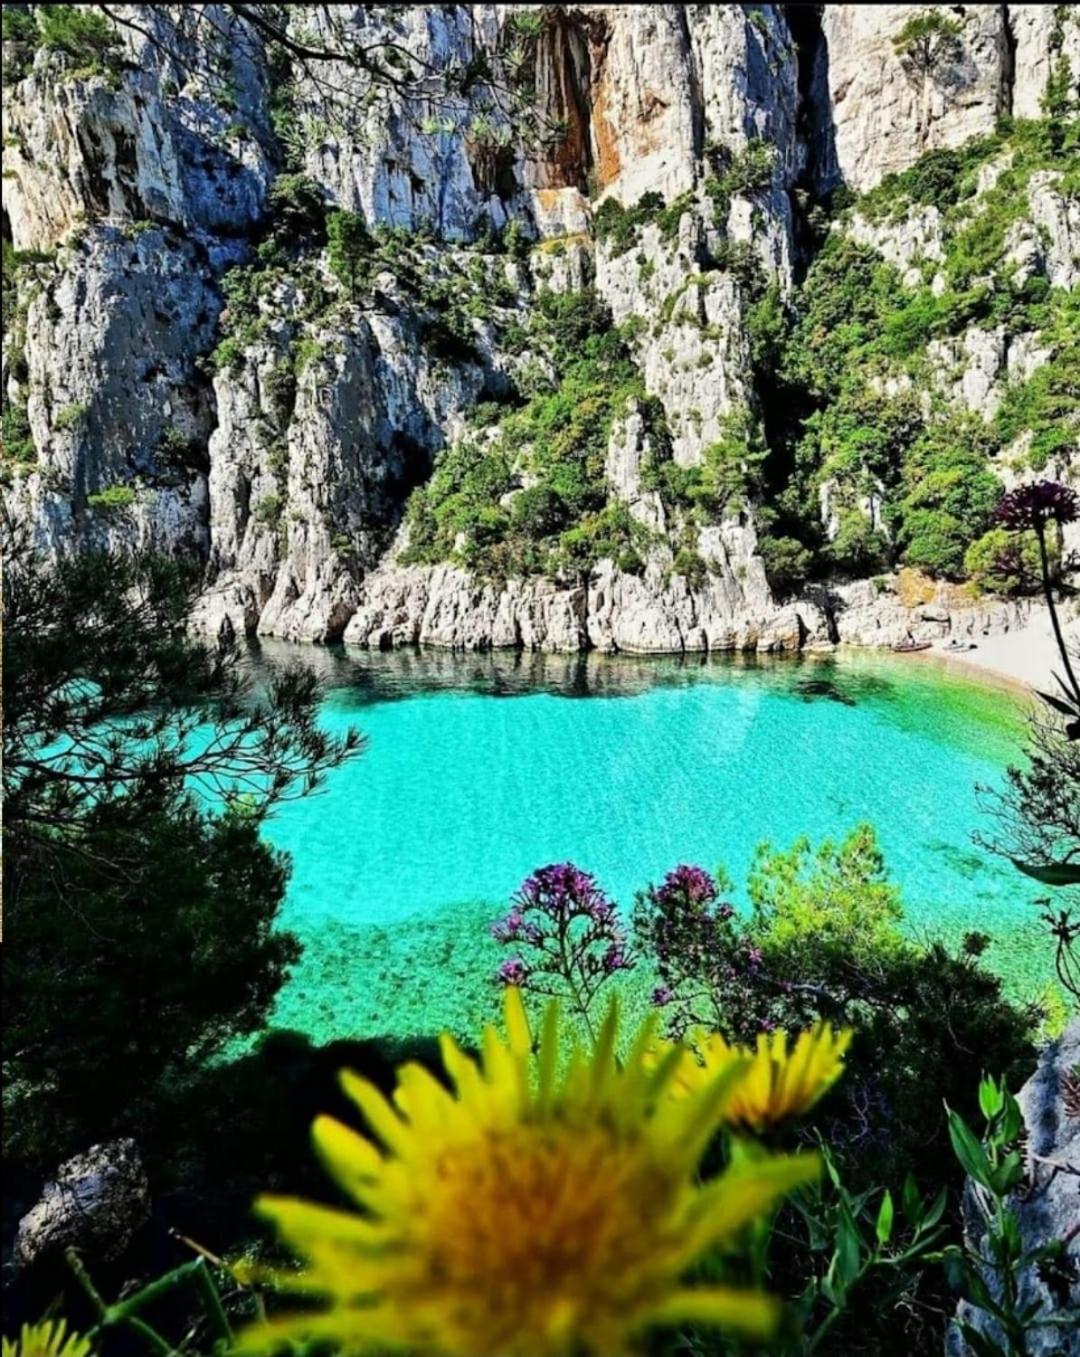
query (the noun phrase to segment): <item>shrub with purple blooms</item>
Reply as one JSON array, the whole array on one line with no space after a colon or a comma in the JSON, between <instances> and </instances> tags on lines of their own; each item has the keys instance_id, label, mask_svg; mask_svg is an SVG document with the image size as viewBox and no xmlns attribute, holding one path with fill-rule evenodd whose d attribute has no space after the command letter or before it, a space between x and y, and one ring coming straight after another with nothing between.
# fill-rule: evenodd
<instances>
[{"instance_id":1,"label":"shrub with purple blooms","mask_svg":"<svg viewBox=\"0 0 1080 1357\"><path fill-rule=\"evenodd\" d=\"M665 1009L668 1033L679 1038L695 1025L722 1031L761 1030L771 1025L770 999L776 990L762 984L762 954L731 904L719 899L721 882L702 868L683 863L667 874L659 886L650 885L636 896L633 923L642 952L652 959L661 983L652 991L652 1003Z\"/></svg>"},{"instance_id":2,"label":"shrub with purple blooms","mask_svg":"<svg viewBox=\"0 0 1080 1357\"><path fill-rule=\"evenodd\" d=\"M499 943L517 948L517 953L499 965L498 980L543 995L557 996L567 1001L590 1029L590 1010L597 993L607 980L619 973L633 968L635 962L614 903L607 897L592 875L567 862L540 867L522 883L506 916L492 926L492 935Z\"/></svg>"}]
</instances>

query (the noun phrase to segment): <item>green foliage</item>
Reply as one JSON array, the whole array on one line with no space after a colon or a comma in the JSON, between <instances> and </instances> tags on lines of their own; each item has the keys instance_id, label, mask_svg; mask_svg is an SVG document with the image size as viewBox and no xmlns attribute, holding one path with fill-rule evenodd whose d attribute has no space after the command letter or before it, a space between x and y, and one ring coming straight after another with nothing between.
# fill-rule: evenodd
<instances>
[{"instance_id":1,"label":"green foliage","mask_svg":"<svg viewBox=\"0 0 1080 1357\"><path fill-rule=\"evenodd\" d=\"M53 425L55 429L62 431L73 431L83 427L89 407L83 403L72 403L61 408L54 416Z\"/></svg>"},{"instance_id":2,"label":"green foliage","mask_svg":"<svg viewBox=\"0 0 1080 1357\"><path fill-rule=\"evenodd\" d=\"M889 557L889 545L880 531L874 529L865 514L859 509L849 509L841 512L836 533L825 549L825 554L831 566L842 573L857 577L864 577L879 572L887 566Z\"/></svg>"},{"instance_id":3,"label":"green foliage","mask_svg":"<svg viewBox=\"0 0 1080 1357\"><path fill-rule=\"evenodd\" d=\"M940 1100L947 1095L965 1116L976 1108L973 1092L984 1068L999 1068L1012 1080L1029 1072L1037 1011L1014 1004L1003 995L1000 980L980 962L990 939L971 934L957 952L936 941L913 943L902 931L901 896L888 877L873 828L861 824L840 842L811 846L804 838L785 851L762 845L757 851L747 886L753 908L748 918L723 902L704 909L702 892L676 909L654 889L639 894L633 920L644 961L652 960L667 991L664 1011L673 1035L702 1022L732 1038L752 1041L761 1030L800 1029L822 1018L856 1030L844 1080L822 1105L815 1122L839 1153L853 1149L847 1166L853 1180L864 1187L885 1181L900 1182L909 1171L934 1190L956 1182L956 1169L938 1152L946 1141ZM730 885L721 867L715 880L720 892Z\"/></svg>"},{"instance_id":4,"label":"green foliage","mask_svg":"<svg viewBox=\"0 0 1080 1357\"><path fill-rule=\"evenodd\" d=\"M934 9L909 18L893 38L893 46L898 55L908 58L918 73L925 75L939 65L954 59L960 52L959 36L962 31L962 23Z\"/></svg>"},{"instance_id":5,"label":"green foliage","mask_svg":"<svg viewBox=\"0 0 1080 1357\"><path fill-rule=\"evenodd\" d=\"M872 220L887 216L897 216L913 205L932 205L944 211L974 194L976 183L975 171L1002 147L1003 139L996 135L973 139L960 148L940 148L929 151L906 170L888 175L876 187L860 197L858 203L860 214Z\"/></svg>"},{"instance_id":6,"label":"green foliage","mask_svg":"<svg viewBox=\"0 0 1080 1357\"><path fill-rule=\"evenodd\" d=\"M330 267L339 280L348 286L350 299L356 301L358 283L362 277L365 266L371 258L374 244L363 217L357 214L336 209L327 216L327 227Z\"/></svg>"},{"instance_id":7,"label":"green foliage","mask_svg":"<svg viewBox=\"0 0 1080 1357\"><path fill-rule=\"evenodd\" d=\"M257 523L272 527L277 527L281 520L284 509L283 499L278 494L268 493L262 497L254 507L253 516Z\"/></svg>"},{"instance_id":8,"label":"green foliage","mask_svg":"<svg viewBox=\"0 0 1080 1357\"><path fill-rule=\"evenodd\" d=\"M40 43L40 32L32 17L28 12L13 5L3 5L2 12L3 77L5 84L20 80L31 70L35 53Z\"/></svg>"},{"instance_id":9,"label":"green foliage","mask_svg":"<svg viewBox=\"0 0 1080 1357\"><path fill-rule=\"evenodd\" d=\"M996 445L982 422L973 417L954 416L950 420L931 425L913 442L903 468L901 495L896 506L897 533L905 562L931 574L954 578L963 578L965 551L987 530L1004 488L998 478L988 468L988 459Z\"/></svg>"},{"instance_id":10,"label":"green foliage","mask_svg":"<svg viewBox=\"0 0 1080 1357\"><path fill-rule=\"evenodd\" d=\"M966 1316L957 1320L957 1328L979 1357L1025 1357L1036 1334L1041 1342L1051 1342L1075 1330L1075 1315L1025 1295L1024 1276L1036 1270L1045 1277L1062 1264L1066 1241L1054 1239L1028 1246L1023 1237L1013 1199L1025 1183L1026 1173L1021 1138L1026 1129L1020 1107L1004 1082L987 1076L979 1085L979 1107L986 1124L981 1136L974 1134L963 1115L948 1109L949 1134L955 1157L982 1191L972 1195L973 1209L977 1214L976 1245L953 1245L945 1251L945 1263L952 1285L975 1310L982 1312L979 1326Z\"/></svg>"},{"instance_id":11,"label":"green foliage","mask_svg":"<svg viewBox=\"0 0 1080 1357\"><path fill-rule=\"evenodd\" d=\"M899 1319L919 1274L950 1229L943 1221L948 1200L945 1188L923 1198L912 1174L906 1174L900 1192L888 1188L854 1192L844 1182L839 1156L822 1143L825 1172L820 1182L802 1191L792 1201L795 1229L805 1233L805 1246L815 1266L796 1303L802 1332L793 1352L807 1355L820 1351L850 1352L873 1343L875 1352L893 1351L890 1345L899 1336L908 1352L914 1351ZM831 1333L833 1342L823 1347Z\"/></svg>"},{"instance_id":12,"label":"green foliage","mask_svg":"<svg viewBox=\"0 0 1080 1357\"><path fill-rule=\"evenodd\" d=\"M1015 534L1002 527L992 527L970 545L965 553L963 565L965 575L982 591L1013 595L1031 592L1038 587L1040 565L1038 545L1033 533Z\"/></svg>"},{"instance_id":13,"label":"green foliage","mask_svg":"<svg viewBox=\"0 0 1080 1357\"><path fill-rule=\"evenodd\" d=\"M1055 300L1047 315L1031 317L1042 321L1038 326L1038 343L1048 351L1048 358L1025 382L1008 384L996 416L996 431L1003 445L1008 445L1026 431L1032 431L1027 460L1034 470L1042 470L1049 462L1069 458L1080 434L1080 389L1074 375L1080 368L1080 295L1074 292Z\"/></svg>"},{"instance_id":14,"label":"green foliage","mask_svg":"<svg viewBox=\"0 0 1080 1357\"><path fill-rule=\"evenodd\" d=\"M4 461L18 467L29 467L37 463L37 451L32 436L25 403L11 401L6 404L2 417L2 440Z\"/></svg>"},{"instance_id":15,"label":"green foliage","mask_svg":"<svg viewBox=\"0 0 1080 1357\"><path fill-rule=\"evenodd\" d=\"M1028 193L1032 174L1051 170L1068 193L1072 131L1045 121L1004 123L998 132L955 149L934 151L856 200L853 207L864 218L901 217L913 206L932 203L942 214L943 260L925 265L923 282L910 287L894 267L839 228L829 234L788 307L766 293L751 313L751 340L770 453L762 472L766 533L800 542L810 554L812 571L878 569L898 559L950 578L964 578L966 550L987 531L997 487L990 461L1026 432L1028 463L1037 469L1071 454L1080 424L1080 395L1072 375L1080 361L1080 301L1037 275L1018 283L1004 261L1013 225L1030 216ZM956 416L931 379L942 363L926 353L931 341L952 342L972 326L1003 326L1007 334L1035 334L1050 356L1026 381L1010 383L989 428ZM868 497L883 498L894 545L872 538L855 518L843 518L839 546L822 542L819 492L826 481L842 516ZM976 194L979 170L992 159L1002 162L996 181Z\"/></svg>"},{"instance_id":16,"label":"green foliage","mask_svg":"<svg viewBox=\"0 0 1080 1357\"><path fill-rule=\"evenodd\" d=\"M135 503L136 493L133 487L125 485L112 485L87 495L87 506L92 509L98 509L109 511L129 508Z\"/></svg>"},{"instance_id":17,"label":"green foliage","mask_svg":"<svg viewBox=\"0 0 1080 1357\"><path fill-rule=\"evenodd\" d=\"M767 535L760 538L759 549L770 586L779 596L789 595L798 591L810 575L813 568L813 553L797 539L787 536L773 536Z\"/></svg>"},{"instance_id":18,"label":"green foliage","mask_svg":"<svg viewBox=\"0 0 1080 1357\"><path fill-rule=\"evenodd\" d=\"M266 209L274 243L286 248L309 248L321 246L326 240L327 217L325 192L318 182L303 174L283 174L275 178L268 191Z\"/></svg>"},{"instance_id":19,"label":"green foliage","mask_svg":"<svg viewBox=\"0 0 1080 1357\"><path fill-rule=\"evenodd\" d=\"M651 427L659 423L656 405L646 399L640 377L598 296L591 292L558 294L543 292L536 298L528 343L545 360L531 384L520 370L517 379L529 397L523 407L503 413L494 436L463 438L439 454L430 482L414 491L408 506L409 546L404 559L416 561L458 560L476 571L498 577L542 572L576 574L604 555L619 555L636 566L643 530L618 506L608 506L604 470L612 423L626 413L629 398L637 397Z\"/></svg>"},{"instance_id":20,"label":"green foliage","mask_svg":"<svg viewBox=\"0 0 1080 1357\"><path fill-rule=\"evenodd\" d=\"M303 793L358 746L356 732L330 738L316 723L318 689L310 673L297 669L269 673L258 694L230 644L205 649L188 637L187 622L199 585L198 571L166 559L85 555L46 565L18 542L6 552L4 579L5 948L3 952L5 1097L18 1149L48 1164L106 1134L138 1131L141 1109L165 1077L196 1067L235 1035L259 1027L297 949L294 939L273 929L287 879L287 862L259 837L264 816L282 797Z\"/></svg>"},{"instance_id":21,"label":"green foliage","mask_svg":"<svg viewBox=\"0 0 1080 1357\"><path fill-rule=\"evenodd\" d=\"M77 65L72 76L112 74L119 69L122 45L113 25L94 5L48 5L35 6L35 17L40 33L41 46L50 51L62 53Z\"/></svg>"},{"instance_id":22,"label":"green foliage","mask_svg":"<svg viewBox=\"0 0 1080 1357\"><path fill-rule=\"evenodd\" d=\"M661 214L666 212L663 196L655 192L646 192L634 207L627 209L614 197L605 198L594 212L592 223L595 237L604 243L613 255L620 255L628 250L636 243L642 228L658 220Z\"/></svg>"},{"instance_id":23,"label":"green foliage","mask_svg":"<svg viewBox=\"0 0 1080 1357\"><path fill-rule=\"evenodd\" d=\"M871 824L860 824L839 844L826 840L813 851L807 838L800 839L785 852L764 843L757 848L747 887L755 913L754 932L767 957L782 954L788 967L815 971L823 954L838 957L846 954L857 967L897 952L903 941L898 926L902 913L899 888L888 880L884 860Z\"/></svg>"}]
</instances>

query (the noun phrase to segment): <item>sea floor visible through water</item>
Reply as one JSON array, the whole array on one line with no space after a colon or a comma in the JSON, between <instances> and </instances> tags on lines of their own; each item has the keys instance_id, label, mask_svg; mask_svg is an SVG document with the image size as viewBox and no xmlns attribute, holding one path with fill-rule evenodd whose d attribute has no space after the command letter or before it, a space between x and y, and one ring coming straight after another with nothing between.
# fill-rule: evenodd
<instances>
[{"instance_id":1,"label":"sea floor visible through water","mask_svg":"<svg viewBox=\"0 0 1080 1357\"><path fill-rule=\"evenodd\" d=\"M745 882L756 844L839 838L862 820L875 825L891 876L902 889L908 933L956 940L973 929L994 937L988 958L1016 993L1035 995L1050 977L1049 948L1038 929L1032 884L974 843L972 834L990 824L977 784L1000 785L1005 766L1020 755L1027 704L1018 695L877 652L766 660L329 651L265 645L267 657L301 656L320 669L328 687L322 718L331 730L357 725L368 739L362 756L331 774L319 795L281 807L267 827L270 839L293 856L293 873L281 923L298 933L306 950L276 1004L271 1023L307 1032L314 1039L474 1032L497 1011L495 968L505 954L488 932L524 876L544 863L569 859L594 874L628 918L635 892L682 862L725 868L736 884L732 899L746 906ZM641 976L627 988L632 1008L644 1002Z\"/></svg>"}]
</instances>

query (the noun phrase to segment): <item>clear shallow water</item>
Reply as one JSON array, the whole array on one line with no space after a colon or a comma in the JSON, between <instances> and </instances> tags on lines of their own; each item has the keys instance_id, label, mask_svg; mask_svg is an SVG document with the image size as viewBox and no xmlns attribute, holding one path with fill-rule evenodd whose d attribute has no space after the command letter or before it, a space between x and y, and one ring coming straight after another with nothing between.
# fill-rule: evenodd
<instances>
[{"instance_id":1,"label":"clear shallow water","mask_svg":"<svg viewBox=\"0 0 1080 1357\"><path fill-rule=\"evenodd\" d=\"M1028 894L1015 872L973 847L970 834L984 821L974 784L996 782L1021 741L1022 705L1011 695L958 679L917 661L867 657L754 664L648 659L341 655L317 657L331 686L323 717L331 729L358 724L370 741L364 756L332 774L322 795L282 807L269 826L270 838L293 855L293 875L283 921L306 942L306 955L280 1000L275 1021L323 1036L471 1027L491 1009L490 974L498 955L485 930L525 875L539 864L569 858L591 871L625 909L638 889L682 861L727 868L741 893L755 845L766 838L783 847L804 833L816 842L868 819L877 828L888 866L902 888L910 931L958 935L973 927L995 934L997 966L1012 975L1035 974Z\"/></svg>"}]
</instances>

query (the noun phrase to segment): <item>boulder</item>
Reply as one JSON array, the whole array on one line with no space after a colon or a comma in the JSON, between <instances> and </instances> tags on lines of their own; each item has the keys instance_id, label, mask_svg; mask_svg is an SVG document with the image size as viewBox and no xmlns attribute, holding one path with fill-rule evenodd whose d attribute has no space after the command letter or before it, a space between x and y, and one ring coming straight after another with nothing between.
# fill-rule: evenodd
<instances>
[{"instance_id":1,"label":"boulder","mask_svg":"<svg viewBox=\"0 0 1080 1357\"><path fill-rule=\"evenodd\" d=\"M1080 1063L1080 1019L1074 1019L1061 1037L1042 1050L1036 1071L1017 1095L1027 1130L1028 1181L1013 1201L1025 1250L1057 1240L1065 1242L1065 1256L1052 1270L1033 1267L1021 1277L1020 1305L1039 1304L1043 1313L1080 1315L1080 1111L1073 1082ZM1080 1324L1032 1330L1028 1337L1028 1357L1080 1357ZM962 1301L956 1317L994 1341L1003 1341L989 1315ZM972 1246L980 1248L982 1219L974 1199L975 1188L969 1182L965 1207L966 1226ZM947 1357L970 1357L972 1350L954 1324L946 1342Z\"/></svg>"},{"instance_id":2,"label":"boulder","mask_svg":"<svg viewBox=\"0 0 1080 1357\"><path fill-rule=\"evenodd\" d=\"M132 1139L120 1139L95 1145L61 1164L54 1179L45 1185L40 1199L18 1223L14 1252L16 1264L25 1267L58 1254L70 1247L97 1261L109 1261L122 1255L136 1231L150 1219L149 1183L138 1149Z\"/></svg>"}]
</instances>

